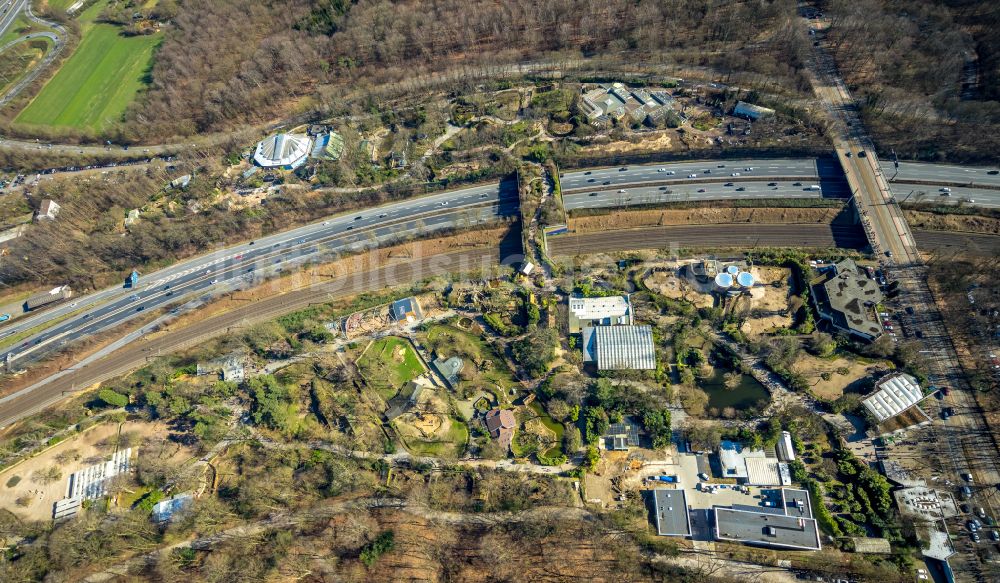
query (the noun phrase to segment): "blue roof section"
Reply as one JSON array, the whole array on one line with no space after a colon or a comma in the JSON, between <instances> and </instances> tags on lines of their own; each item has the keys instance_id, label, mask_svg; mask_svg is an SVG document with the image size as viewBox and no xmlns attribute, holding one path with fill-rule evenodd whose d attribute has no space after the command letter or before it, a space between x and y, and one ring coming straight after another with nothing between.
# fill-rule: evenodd
<instances>
[{"instance_id":1,"label":"blue roof section","mask_svg":"<svg viewBox=\"0 0 1000 583\"><path fill-rule=\"evenodd\" d=\"M171 520L176 513L188 507L193 501L193 497L189 494L182 494L155 504L152 510L152 519L156 522L162 522Z\"/></svg>"}]
</instances>

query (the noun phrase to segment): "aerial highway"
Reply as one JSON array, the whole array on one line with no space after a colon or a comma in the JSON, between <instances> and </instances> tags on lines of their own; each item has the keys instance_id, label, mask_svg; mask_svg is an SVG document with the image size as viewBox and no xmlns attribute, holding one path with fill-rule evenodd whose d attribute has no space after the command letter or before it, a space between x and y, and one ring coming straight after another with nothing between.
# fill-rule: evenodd
<instances>
[{"instance_id":1,"label":"aerial highway","mask_svg":"<svg viewBox=\"0 0 1000 583\"><path fill-rule=\"evenodd\" d=\"M624 207L677 202L691 202L717 200L750 199L779 199L837 197L846 198L849 194L842 183L825 186L818 190L809 189L810 183L776 182L742 182L734 178L732 182L722 183L688 184L673 186L634 186L625 188L601 187L589 192L578 192L564 194L564 205L567 210L590 208Z\"/></svg>"},{"instance_id":2,"label":"aerial highway","mask_svg":"<svg viewBox=\"0 0 1000 583\"><path fill-rule=\"evenodd\" d=\"M1000 188L1000 169L983 167L907 162L900 162L898 169L894 167L893 162L888 160L880 160L882 172L893 182L925 182L943 184L967 185L973 187L991 186Z\"/></svg>"},{"instance_id":3,"label":"aerial highway","mask_svg":"<svg viewBox=\"0 0 1000 583\"><path fill-rule=\"evenodd\" d=\"M892 185L893 193L899 203L930 202L941 204L962 204L987 208L1000 208L1000 189L993 189L973 188L960 186L942 187L936 185L918 184L893 181Z\"/></svg>"},{"instance_id":4,"label":"aerial highway","mask_svg":"<svg viewBox=\"0 0 1000 583\"><path fill-rule=\"evenodd\" d=\"M11 365L20 366L86 335L106 330L138 315L133 311L177 303L188 293L210 292L227 283L228 271L212 276L212 271L260 266L266 254L273 268L289 260L303 261L320 240L329 244L322 252L334 252L343 241L335 238L346 235L385 238L400 228L400 219L423 217L420 228L428 231L455 225L455 209L500 202L499 187L495 184L444 192L332 219L227 248L181 262L151 274L142 274L139 290L133 291L116 285L34 313L18 314L0 327L0 359L10 355ZM849 197L842 179L813 159L759 159L751 160L706 161L639 165L564 172L562 179L566 209L610 207L703 200L836 197ZM976 203L1000 204L1000 191L976 191ZM956 202L970 198L960 187L954 187L951 197L940 196L936 198ZM170 286L150 301L148 290L157 286ZM797 175L802 179L792 182L770 177ZM913 195L912 200L926 200L930 195ZM505 194L514 205L514 193ZM822 190L809 190L815 182Z\"/></svg>"},{"instance_id":5,"label":"aerial highway","mask_svg":"<svg viewBox=\"0 0 1000 583\"><path fill-rule=\"evenodd\" d=\"M0 399L0 429L63 399L75 390L129 371L141 365L150 355L165 354L188 347L215 336L226 329L275 318L294 310L306 308L310 305L413 282L432 276L464 271L473 272L499 263L497 247L454 251L356 271L354 276L266 298L258 302L215 315L189 326L139 342L134 342L109 355L92 362L86 362L65 370L63 374L50 378Z\"/></svg>"},{"instance_id":6,"label":"aerial highway","mask_svg":"<svg viewBox=\"0 0 1000 583\"><path fill-rule=\"evenodd\" d=\"M1 12L0 13L0 37L8 31L8 30L16 20L19 13L23 10L25 5L28 0L13 0L10 6Z\"/></svg>"},{"instance_id":7,"label":"aerial highway","mask_svg":"<svg viewBox=\"0 0 1000 583\"><path fill-rule=\"evenodd\" d=\"M655 182L677 182L697 180L726 180L741 178L792 177L807 179L818 179L820 174L817 168L817 161L811 158L789 159L723 160L625 166L577 171L566 171L560 178L561 187L564 192L586 189L592 189L596 186L614 186Z\"/></svg>"},{"instance_id":8,"label":"aerial highway","mask_svg":"<svg viewBox=\"0 0 1000 583\"><path fill-rule=\"evenodd\" d=\"M44 314L14 322L0 333L0 339L37 326L44 320L58 318L62 320L0 352L0 357L13 367L20 367L76 340L112 329L150 310L166 307L176 308L192 295L221 293L232 287L250 285L265 273L342 253L358 250L400 237L477 224L500 216L516 214L517 202L514 192L502 192L497 184L421 197L341 216L232 247L176 265L144 277L136 289L110 288L63 305Z\"/></svg>"}]
</instances>

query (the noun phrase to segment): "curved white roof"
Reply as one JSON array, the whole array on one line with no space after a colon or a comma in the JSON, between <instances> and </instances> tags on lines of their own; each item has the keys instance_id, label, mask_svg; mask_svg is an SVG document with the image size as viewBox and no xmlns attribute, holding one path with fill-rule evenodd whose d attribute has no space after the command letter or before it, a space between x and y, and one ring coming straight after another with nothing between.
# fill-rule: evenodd
<instances>
[{"instance_id":1,"label":"curved white roof","mask_svg":"<svg viewBox=\"0 0 1000 583\"><path fill-rule=\"evenodd\" d=\"M311 139L306 135L280 133L269 137L258 143L254 156L254 161L262 167L294 167L302 163L309 154L311 147Z\"/></svg>"}]
</instances>

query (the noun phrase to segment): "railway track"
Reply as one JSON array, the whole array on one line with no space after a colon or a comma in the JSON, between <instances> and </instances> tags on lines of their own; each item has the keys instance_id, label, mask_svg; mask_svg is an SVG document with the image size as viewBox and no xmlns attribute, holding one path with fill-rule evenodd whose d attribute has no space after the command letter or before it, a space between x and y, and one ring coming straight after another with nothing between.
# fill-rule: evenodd
<instances>
[{"instance_id":1,"label":"railway track","mask_svg":"<svg viewBox=\"0 0 1000 583\"><path fill-rule=\"evenodd\" d=\"M696 247L735 248L749 249L755 247L797 247L828 248L835 247L860 249L868 245L864 235L857 227L822 224L742 224L725 224L643 227L631 229L561 235L549 238L548 245L550 255L580 255L604 252L616 252L643 249L656 249ZM931 231L915 231L915 239L922 249L944 253L959 252L990 256L1000 253L1000 236L993 235Z\"/></svg>"},{"instance_id":2,"label":"railway track","mask_svg":"<svg viewBox=\"0 0 1000 583\"><path fill-rule=\"evenodd\" d=\"M377 291L390 287L420 281L426 278L454 273L467 273L498 264L500 258L496 247L458 251L409 260L359 272L321 285L270 297L247 306L209 317L193 325L131 345L91 364L83 366L66 375L24 393L0 407L0 428L59 401L78 390L136 369L152 357L185 349L234 329L273 319L290 312L320 303L325 303L366 292Z\"/></svg>"}]
</instances>

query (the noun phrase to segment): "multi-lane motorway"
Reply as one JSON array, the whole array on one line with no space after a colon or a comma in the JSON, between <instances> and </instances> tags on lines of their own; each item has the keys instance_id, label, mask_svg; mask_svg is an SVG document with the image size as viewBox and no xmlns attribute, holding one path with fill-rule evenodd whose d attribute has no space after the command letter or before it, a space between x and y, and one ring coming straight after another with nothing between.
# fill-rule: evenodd
<instances>
[{"instance_id":1,"label":"multi-lane motorway","mask_svg":"<svg viewBox=\"0 0 1000 583\"><path fill-rule=\"evenodd\" d=\"M819 190L809 190L809 183L777 182L733 182L721 183L691 184L672 186L652 186L606 189L564 194L564 204L566 209L622 207L669 203L740 199L777 199L800 198L843 197L849 192L840 184L827 186Z\"/></svg>"},{"instance_id":2,"label":"multi-lane motorway","mask_svg":"<svg viewBox=\"0 0 1000 583\"><path fill-rule=\"evenodd\" d=\"M180 304L184 298L199 294L221 292L235 285L247 285L263 275L276 269L371 246L399 237L482 223L501 215L513 215L517 208L515 192L502 192L496 184L422 197L338 217L222 250L191 260L143 277L137 289L110 288L42 313L15 321L0 333L0 339L28 330L54 318L64 318L60 322L0 352L0 357L15 367L19 367L75 340L111 329L149 310Z\"/></svg>"},{"instance_id":3,"label":"multi-lane motorway","mask_svg":"<svg viewBox=\"0 0 1000 583\"><path fill-rule=\"evenodd\" d=\"M568 172L561 177L561 186L564 192L600 187L663 182L683 182L717 180L761 179L782 177L805 178L818 178L820 174L815 159L805 158L801 159L769 159L722 161L702 161L655 165L627 166Z\"/></svg>"},{"instance_id":4,"label":"multi-lane motorway","mask_svg":"<svg viewBox=\"0 0 1000 583\"><path fill-rule=\"evenodd\" d=\"M491 184L420 197L334 218L216 251L150 274L144 274L136 291L114 286L32 314L20 315L0 327L0 357L16 370L79 339L106 332L154 310L184 310L192 299L207 299L238 287L248 287L276 270L375 245L403 236L428 233L448 228L468 226L517 212L516 194L512 189L502 194L499 185ZM630 206L671 202L749 198L849 197L843 178L833 171L829 162L806 159L748 160L687 162L571 171L560 176L566 209ZM900 167L911 180L953 182L954 167L935 175L932 164ZM962 187L952 187L952 201L965 197ZM976 169L984 176L991 176L986 169Z\"/></svg>"},{"instance_id":5,"label":"multi-lane motorway","mask_svg":"<svg viewBox=\"0 0 1000 583\"><path fill-rule=\"evenodd\" d=\"M79 338L107 330L139 315L146 310L181 303L181 299L197 293L215 293L265 267L274 269L295 261L302 262L319 255L343 251L348 244L437 230L483 220L489 215L514 213L515 192L505 193L502 206L498 185L487 185L431 195L329 220L224 249L142 276L138 291L114 286L32 314L20 315L0 327L0 359L10 358L15 369ZM820 164L814 159L759 159L751 160L686 162L569 171L560 176L567 210L705 200L834 197L847 197L844 180L831 170L828 162ZM926 181L937 180L933 165L900 165L907 176ZM953 187L951 201L967 198L961 187ZM944 167L940 180L952 180L956 168ZM51 322L59 322L34 335L28 334ZM485 205L494 210L473 212L472 207ZM991 194L1000 202L1000 190L983 192ZM819 191L809 189L814 184L822 187ZM977 193L977 204L984 195Z\"/></svg>"},{"instance_id":6,"label":"multi-lane motorway","mask_svg":"<svg viewBox=\"0 0 1000 583\"><path fill-rule=\"evenodd\" d=\"M881 160L880 164L885 175L893 182L903 182L926 181L932 183L977 186L990 186L1000 188L1000 169L969 166L963 166L907 162L900 162L898 170L891 161Z\"/></svg>"}]
</instances>

